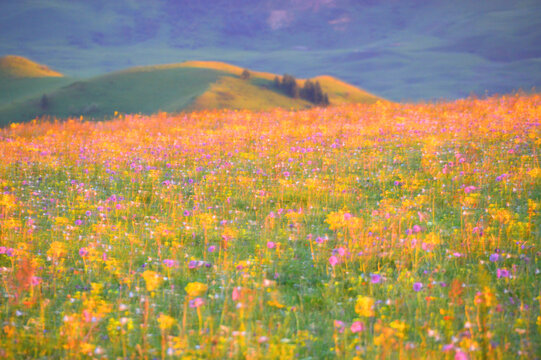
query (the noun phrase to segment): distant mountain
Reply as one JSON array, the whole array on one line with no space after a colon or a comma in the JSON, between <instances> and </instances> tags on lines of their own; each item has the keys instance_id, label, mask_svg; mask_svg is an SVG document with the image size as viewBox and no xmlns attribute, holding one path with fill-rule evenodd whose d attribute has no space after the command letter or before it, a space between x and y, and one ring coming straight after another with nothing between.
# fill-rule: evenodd
<instances>
[{"instance_id":1,"label":"distant mountain","mask_svg":"<svg viewBox=\"0 0 541 360\"><path fill-rule=\"evenodd\" d=\"M102 119L113 116L114 112L151 114L159 111L174 112L226 108L235 109L265 110L277 107L289 109L302 109L315 105L303 99L289 97L273 84L275 74L251 71L248 79L242 79L243 68L220 62L192 61L177 64L135 67L88 79L59 83L45 91L33 91L34 97L28 97L29 90L19 98L8 103L0 98L0 126L13 122L28 121L36 117L49 116L62 118L82 115L88 118ZM323 91L328 94L331 104L352 103L371 103L383 99L330 76L321 76L311 79L319 82ZM298 80L299 87L303 85L304 80ZM31 88L31 83L27 83L27 88Z\"/></svg>"},{"instance_id":2,"label":"distant mountain","mask_svg":"<svg viewBox=\"0 0 541 360\"><path fill-rule=\"evenodd\" d=\"M541 0L492 0L486 1L450 0L218 0L208 1L186 0L92 0L51 0L45 1L19 0L15 1L0 1L0 54L16 53L47 63L72 75L93 76L134 66L169 63L181 60L200 59L230 62L245 67L273 72L296 74L300 77L313 77L322 73L327 73L396 101L464 97L473 92L479 94L504 92L541 85Z\"/></svg>"}]
</instances>

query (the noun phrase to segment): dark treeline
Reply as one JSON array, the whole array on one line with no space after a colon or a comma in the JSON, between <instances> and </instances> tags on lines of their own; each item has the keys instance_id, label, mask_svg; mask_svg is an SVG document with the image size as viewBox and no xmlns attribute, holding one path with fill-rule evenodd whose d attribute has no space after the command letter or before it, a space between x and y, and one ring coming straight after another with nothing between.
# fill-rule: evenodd
<instances>
[{"instance_id":1,"label":"dark treeline","mask_svg":"<svg viewBox=\"0 0 541 360\"><path fill-rule=\"evenodd\" d=\"M307 80L302 88L297 84L296 78L288 74L284 74L280 82L278 75L274 79L274 86L282 90L289 96L293 98L302 98L315 104L325 106L329 105L329 101L328 94L324 93L319 82L315 81Z\"/></svg>"}]
</instances>

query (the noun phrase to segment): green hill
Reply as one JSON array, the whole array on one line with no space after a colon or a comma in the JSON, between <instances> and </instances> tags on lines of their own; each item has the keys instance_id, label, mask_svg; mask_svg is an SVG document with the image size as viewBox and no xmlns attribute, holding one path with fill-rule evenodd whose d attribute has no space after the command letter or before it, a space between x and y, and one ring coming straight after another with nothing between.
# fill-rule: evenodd
<instances>
[{"instance_id":1,"label":"green hill","mask_svg":"<svg viewBox=\"0 0 541 360\"><path fill-rule=\"evenodd\" d=\"M194 61L177 64L137 67L59 86L43 94L43 88L36 90L34 97L16 101L0 108L0 126L13 122L29 121L34 118L48 115L61 118L83 115L90 118L101 119L111 117L115 112L152 114L159 111L174 112L222 108L260 110L278 107L290 109L303 109L314 105L304 99L292 99L273 86L274 74L252 71L249 79L242 79L240 75L244 69L227 63ZM378 97L329 76L318 77L324 92L328 92L331 103L361 102L368 103L378 101ZM302 86L303 80L298 81Z\"/></svg>"},{"instance_id":2,"label":"green hill","mask_svg":"<svg viewBox=\"0 0 541 360\"><path fill-rule=\"evenodd\" d=\"M0 58L0 109L14 102L20 101L34 97L53 90L72 81L72 79L66 77L59 73L48 68L47 66L39 64L23 57L10 55Z\"/></svg>"}]
</instances>

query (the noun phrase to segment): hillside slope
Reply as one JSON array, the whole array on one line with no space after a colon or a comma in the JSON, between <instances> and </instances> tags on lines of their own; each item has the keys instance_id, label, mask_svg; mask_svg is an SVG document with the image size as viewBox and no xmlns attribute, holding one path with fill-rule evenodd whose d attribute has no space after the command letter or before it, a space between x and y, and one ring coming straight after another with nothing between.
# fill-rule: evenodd
<instances>
[{"instance_id":1,"label":"hillside slope","mask_svg":"<svg viewBox=\"0 0 541 360\"><path fill-rule=\"evenodd\" d=\"M115 112L151 114L159 111L174 112L209 109L237 109L266 110L278 107L289 109L301 109L313 106L310 102L302 99L292 99L273 86L274 74L250 71L250 79L242 79L240 75L244 69L233 65L217 62L192 61L176 64L136 67L81 81L76 81L56 88L44 95L39 92L32 98L13 102L0 108L0 124L25 121L42 116L50 116L62 118L82 115L90 118L101 119L111 117ZM360 89L329 76L323 76L318 78L324 91L328 93L332 104L352 103L356 102L371 103L381 99ZM299 79L299 86L305 81Z\"/></svg>"},{"instance_id":2,"label":"hillside slope","mask_svg":"<svg viewBox=\"0 0 541 360\"><path fill-rule=\"evenodd\" d=\"M63 77L63 74L50 69L46 66L35 62L21 56L8 55L6 56L0 57L0 75L3 76L15 78L28 78L51 77Z\"/></svg>"},{"instance_id":3,"label":"hillside slope","mask_svg":"<svg viewBox=\"0 0 541 360\"><path fill-rule=\"evenodd\" d=\"M9 55L0 58L0 108L10 104L10 103L34 97L53 90L74 80L66 77L62 74L53 70L44 65L32 61L26 58L18 56Z\"/></svg>"}]
</instances>

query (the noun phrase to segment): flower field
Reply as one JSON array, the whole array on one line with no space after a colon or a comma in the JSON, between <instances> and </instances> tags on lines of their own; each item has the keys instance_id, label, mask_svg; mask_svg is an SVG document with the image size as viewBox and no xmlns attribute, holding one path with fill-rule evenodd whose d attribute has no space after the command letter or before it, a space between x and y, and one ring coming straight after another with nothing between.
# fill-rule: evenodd
<instances>
[{"instance_id":1,"label":"flower field","mask_svg":"<svg viewBox=\"0 0 541 360\"><path fill-rule=\"evenodd\" d=\"M433 104L397 104L351 105L291 112L210 111L176 115L162 113L150 117L118 115L108 122L67 121L14 124L0 132L0 358L75 359L95 358L120 359L373 359L530 359L539 358L541 346L541 246L541 95L518 94Z\"/></svg>"}]
</instances>

